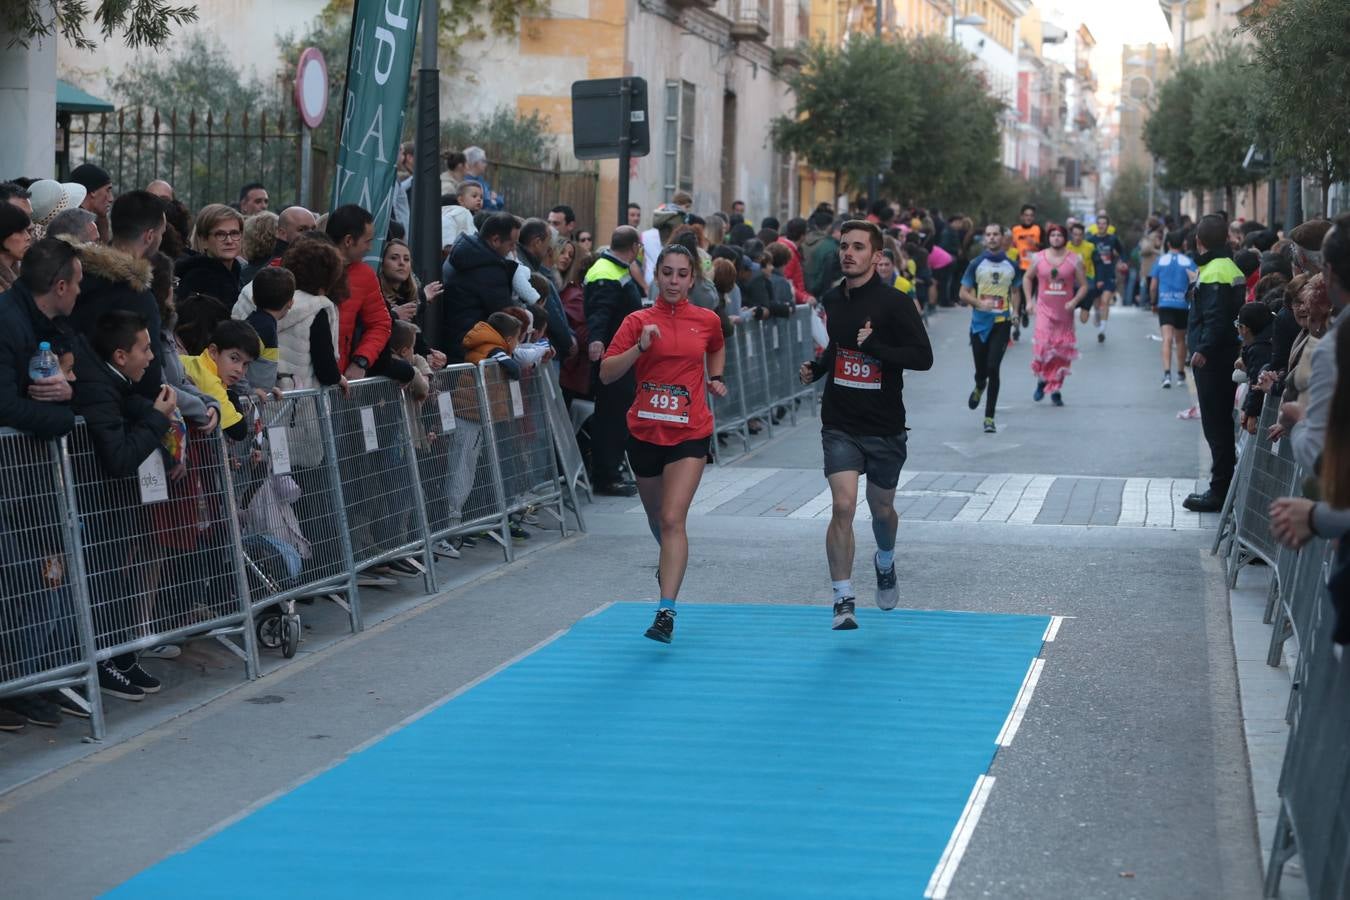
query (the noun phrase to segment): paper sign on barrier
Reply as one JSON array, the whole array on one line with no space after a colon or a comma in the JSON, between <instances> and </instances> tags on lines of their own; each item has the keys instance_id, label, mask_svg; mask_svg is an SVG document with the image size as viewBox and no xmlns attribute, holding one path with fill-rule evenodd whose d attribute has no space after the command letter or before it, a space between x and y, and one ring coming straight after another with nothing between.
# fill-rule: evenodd
<instances>
[{"instance_id":1,"label":"paper sign on barrier","mask_svg":"<svg viewBox=\"0 0 1350 900\"><path fill-rule=\"evenodd\" d=\"M780 346L780 340L779 333L777 328L772 328L772 349L776 351Z\"/></svg>"},{"instance_id":2,"label":"paper sign on barrier","mask_svg":"<svg viewBox=\"0 0 1350 900\"><path fill-rule=\"evenodd\" d=\"M453 397L451 393L447 392L443 392L437 395L438 407L443 431L448 432L455 430L456 426L456 421L453 403Z\"/></svg>"},{"instance_id":3,"label":"paper sign on barrier","mask_svg":"<svg viewBox=\"0 0 1350 900\"><path fill-rule=\"evenodd\" d=\"M168 483L163 458L159 450L155 449L140 465L137 471L141 500L142 504L169 500Z\"/></svg>"},{"instance_id":4,"label":"paper sign on barrier","mask_svg":"<svg viewBox=\"0 0 1350 900\"><path fill-rule=\"evenodd\" d=\"M267 429L272 467L272 473L279 475L291 473L291 462L287 428L283 426L274 426Z\"/></svg>"},{"instance_id":5,"label":"paper sign on barrier","mask_svg":"<svg viewBox=\"0 0 1350 900\"><path fill-rule=\"evenodd\" d=\"M802 330L800 317L794 321L795 335L795 339L799 344L802 340Z\"/></svg>"},{"instance_id":6,"label":"paper sign on barrier","mask_svg":"<svg viewBox=\"0 0 1350 900\"><path fill-rule=\"evenodd\" d=\"M378 439L373 410L371 407L361 407L360 414L365 448L366 452L373 452L379 449Z\"/></svg>"},{"instance_id":7,"label":"paper sign on barrier","mask_svg":"<svg viewBox=\"0 0 1350 900\"><path fill-rule=\"evenodd\" d=\"M519 382L515 380L509 380L509 386L512 403L513 418L518 418L523 417L525 413L525 409L521 387Z\"/></svg>"},{"instance_id":8,"label":"paper sign on barrier","mask_svg":"<svg viewBox=\"0 0 1350 900\"><path fill-rule=\"evenodd\" d=\"M745 354L747 359L750 359L754 358L754 350L752 338L749 332L745 332L744 339Z\"/></svg>"}]
</instances>

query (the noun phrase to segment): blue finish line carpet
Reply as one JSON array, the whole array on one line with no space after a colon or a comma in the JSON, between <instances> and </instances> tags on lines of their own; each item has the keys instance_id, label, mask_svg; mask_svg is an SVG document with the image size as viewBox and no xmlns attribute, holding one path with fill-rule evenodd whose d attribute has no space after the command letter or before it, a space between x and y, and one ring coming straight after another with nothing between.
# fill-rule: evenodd
<instances>
[{"instance_id":1,"label":"blue finish line carpet","mask_svg":"<svg viewBox=\"0 0 1350 900\"><path fill-rule=\"evenodd\" d=\"M424 716L194 846L146 870L109 894L115 897L360 897L429 896L465 898L921 898L976 781L992 763L995 742L1047 627L1048 617L859 609L859 631L832 632L828 607L681 604L672 646L643 639L654 604L621 603L576 623L567 633Z\"/></svg>"}]
</instances>

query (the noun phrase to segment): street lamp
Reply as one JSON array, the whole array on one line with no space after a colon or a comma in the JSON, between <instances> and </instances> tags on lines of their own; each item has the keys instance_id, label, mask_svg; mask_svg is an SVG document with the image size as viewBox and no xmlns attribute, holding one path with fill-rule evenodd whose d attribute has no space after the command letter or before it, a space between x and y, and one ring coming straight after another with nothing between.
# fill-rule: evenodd
<instances>
[{"instance_id":1,"label":"street lamp","mask_svg":"<svg viewBox=\"0 0 1350 900\"><path fill-rule=\"evenodd\" d=\"M952 0L951 5L952 12L951 17L951 41L956 42L956 29L958 25L962 25L981 26L985 25L987 20L983 17L977 14L962 16L957 15L958 12L956 0Z\"/></svg>"}]
</instances>

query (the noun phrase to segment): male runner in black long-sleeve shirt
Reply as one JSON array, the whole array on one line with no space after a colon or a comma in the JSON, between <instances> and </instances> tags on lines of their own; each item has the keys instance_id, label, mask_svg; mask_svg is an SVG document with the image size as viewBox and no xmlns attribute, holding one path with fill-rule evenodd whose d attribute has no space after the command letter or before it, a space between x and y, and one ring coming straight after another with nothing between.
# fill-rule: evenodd
<instances>
[{"instance_id":1,"label":"male runner in black long-sleeve shirt","mask_svg":"<svg viewBox=\"0 0 1350 900\"><path fill-rule=\"evenodd\" d=\"M905 413L902 397L903 369L926 371L934 364L930 341L915 305L874 273L883 245L881 231L870 222L854 221L842 225L839 254L844 281L822 297L830 343L818 360L802 364L800 376L804 384L827 378L821 414L824 469L832 494L833 511L825 542L833 590L833 629L856 629L855 598L851 580L854 552L853 522L861 473L868 476L866 496L878 549L873 561L877 577L877 606L884 610L894 609L898 601L894 563L894 550L898 519L893 502L899 475L907 456Z\"/></svg>"}]
</instances>

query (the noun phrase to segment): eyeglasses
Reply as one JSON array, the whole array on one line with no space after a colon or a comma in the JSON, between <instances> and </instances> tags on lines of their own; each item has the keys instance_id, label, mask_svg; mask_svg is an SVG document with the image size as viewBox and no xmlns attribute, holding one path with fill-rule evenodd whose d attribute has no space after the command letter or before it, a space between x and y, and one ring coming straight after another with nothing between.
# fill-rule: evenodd
<instances>
[{"instance_id":1,"label":"eyeglasses","mask_svg":"<svg viewBox=\"0 0 1350 900\"><path fill-rule=\"evenodd\" d=\"M210 237L217 240L226 241L239 241L242 237L242 231L238 230L217 230L210 233Z\"/></svg>"}]
</instances>

